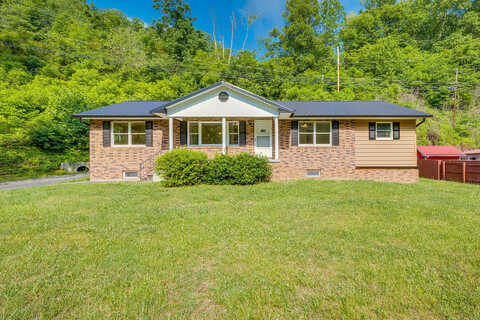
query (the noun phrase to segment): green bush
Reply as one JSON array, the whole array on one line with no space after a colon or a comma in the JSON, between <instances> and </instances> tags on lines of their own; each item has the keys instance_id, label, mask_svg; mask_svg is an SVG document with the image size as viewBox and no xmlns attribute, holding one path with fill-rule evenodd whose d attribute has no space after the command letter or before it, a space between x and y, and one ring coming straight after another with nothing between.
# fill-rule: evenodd
<instances>
[{"instance_id":1,"label":"green bush","mask_svg":"<svg viewBox=\"0 0 480 320\"><path fill-rule=\"evenodd\" d=\"M265 181L269 179L272 173L272 169L268 162L268 159L264 157L254 156L246 153L242 153L232 157L233 161L233 167L230 169L233 175L232 184L244 185L253 184Z\"/></svg>"},{"instance_id":2,"label":"green bush","mask_svg":"<svg viewBox=\"0 0 480 320\"><path fill-rule=\"evenodd\" d=\"M156 161L155 166L155 171L166 179L163 182L165 186L172 187L178 186L195 185L203 182L206 169L207 156L205 153L184 149L176 149L160 156Z\"/></svg>"},{"instance_id":3,"label":"green bush","mask_svg":"<svg viewBox=\"0 0 480 320\"><path fill-rule=\"evenodd\" d=\"M234 184L235 179L234 164L234 158L230 156L224 155L216 155L213 159L209 160L206 164L206 174L203 182L208 184L217 185L223 185Z\"/></svg>"},{"instance_id":4,"label":"green bush","mask_svg":"<svg viewBox=\"0 0 480 320\"><path fill-rule=\"evenodd\" d=\"M184 149L176 149L161 156L157 159L155 169L157 173L165 178L164 185L169 187L190 185L194 185L203 183L215 185L246 185L266 181L271 177L272 170L266 158L255 156L245 153L239 154L234 156L222 155L218 155L213 159L209 160L205 153Z\"/></svg>"}]
</instances>

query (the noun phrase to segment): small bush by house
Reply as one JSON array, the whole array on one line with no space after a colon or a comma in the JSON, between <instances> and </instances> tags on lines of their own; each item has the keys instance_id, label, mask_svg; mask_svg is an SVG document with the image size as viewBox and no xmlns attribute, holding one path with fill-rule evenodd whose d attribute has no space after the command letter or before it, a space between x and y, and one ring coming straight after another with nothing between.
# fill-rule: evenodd
<instances>
[{"instance_id":1,"label":"small bush by house","mask_svg":"<svg viewBox=\"0 0 480 320\"><path fill-rule=\"evenodd\" d=\"M254 184L260 182L265 181L269 179L272 173L272 169L268 162L267 158L263 157L255 156L245 153L241 153L232 157L233 159L233 166L231 169L233 177L233 184L243 185Z\"/></svg>"},{"instance_id":2,"label":"small bush by house","mask_svg":"<svg viewBox=\"0 0 480 320\"><path fill-rule=\"evenodd\" d=\"M218 185L225 185L234 184L235 177L234 170L234 157L226 155L216 155L213 159L209 160L206 164L206 171L207 173L203 182L207 184Z\"/></svg>"},{"instance_id":3,"label":"small bush by house","mask_svg":"<svg viewBox=\"0 0 480 320\"><path fill-rule=\"evenodd\" d=\"M205 153L184 149L176 149L162 155L156 159L155 168L157 173L166 179L162 182L169 187L182 186L195 185L203 182L206 169L207 156Z\"/></svg>"},{"instance_id":4,"label":"small bush by house","mask_svg":"<svg viewBox=\"0 0 480 320\"><path fill-rule=\"evenodd\" d=\"M268 180L272 174L272 170L266 158L255 156L245 153L232 156L224 155L218 155L212 159L208 159L206 154L201 152L184 149L177 149L160 156L156 161L156 173L165 177L164 185L169 187L202 184L202 183L216 185L244 185L253 184Z\"/></svg>"}]
</instances>

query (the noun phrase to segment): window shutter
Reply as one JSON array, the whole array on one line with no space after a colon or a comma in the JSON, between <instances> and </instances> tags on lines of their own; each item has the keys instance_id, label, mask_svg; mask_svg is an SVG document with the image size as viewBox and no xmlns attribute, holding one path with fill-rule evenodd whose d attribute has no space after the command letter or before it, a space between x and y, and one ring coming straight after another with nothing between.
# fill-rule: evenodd
<instances>
[{"instance_id":1,"label":"window shutter","mask_svg":"<svg viewBox=\"0 0 480 320\"><path fill-rule=\"evenodd\" d=\"M334 146L338 146L339 144L339 121L334 120L333 122L332 120L332 145Z\"/></svg>"},{"instance_id":2,"label":"window shutter","mask_svg":"<svg viewBox=\"0 0 480 320\"><path fill-rule=\"evenodd\" d=\"M400 122L394 122L393 125L393 139L395 140L399 140L400 138Z\"/></svg>"},{"instance_id":3,"label":"window shutter","mask_svg":"<svg viewBox=\"0 0 480 320\"><path fill-rule=\"evenodd\" d=\"M106 147L110 147L111 145L111 122L109 121L103 121L103 146Z\"/></svg>"},{"instance_id":4,"label":"window shutter","mask_svg":"<svg viewBox=\"0 0 480 320\"><path fill-rule=\"evenodd\" d=\"M153 121L146 121L145 127L146 129L146 146L148 147L152 147L153 145Z\"/></svg>"},{"instance_id":5,"label":"window shutter","mask_svg":"<svg viewBox=\"0 0 480 320\"><path fill-rule=\"evenodd\" d=\"M187 145L187 121L181 121L180 124L180 145L184 146Z\"/></svg>"},{"instance_id":6,"label":"window shutter","mask_svg":"<svg viewBox=\"0 0 480 320\"><path fill-rule=\"evenodd\" d=\"M298 146L298 121L291 121L291 140L292 138L291 145L294 146Z\"/></svg>"},{"instance_id":7,"label":"window shutter","mask_svg":"<svg viewBox=\"0 0 480 320\"><path fill-rule=\"evenodd\" d=\"M246 121L242 120L244 121L239 121L239 145L242 146L246 145Z\"/></svg>"},{"instance_id":8,"label":"window shutter","mask_svg":"<svg viewBox=\"0 0 480 320\"><path fill-rule=\"evenodd\" d=\"M375 140L376 138L376 123L374 122L370 122L369 125L369 140Z\"/></svg>"}]
</instances>

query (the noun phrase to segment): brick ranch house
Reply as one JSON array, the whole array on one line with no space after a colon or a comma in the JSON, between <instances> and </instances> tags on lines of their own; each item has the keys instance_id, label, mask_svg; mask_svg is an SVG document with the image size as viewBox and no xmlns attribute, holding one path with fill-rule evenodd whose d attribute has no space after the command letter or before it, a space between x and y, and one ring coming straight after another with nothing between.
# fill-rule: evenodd
<instances>
[{"instance_id":1,"label":"brick ranch house","mask_svg":"<svg viewBox=\"0 0 480 320\"><path fill-rule=\"evenodd\" d=\"M268 157L273 169L272 180L280 180L304 178L331 179L367 179L379 181L414 182L418 180L416 136L416 127L432 115L382 101L271 101L243 89L222 81L172 101L128 101L80 113L74 116L90 121L90 172L92 181L139 180L155 179L154 161L158 156L175 148L187 148L205 152L211 157L218 153L231 154L246 152Z\"/></svg>"}]
</instances>

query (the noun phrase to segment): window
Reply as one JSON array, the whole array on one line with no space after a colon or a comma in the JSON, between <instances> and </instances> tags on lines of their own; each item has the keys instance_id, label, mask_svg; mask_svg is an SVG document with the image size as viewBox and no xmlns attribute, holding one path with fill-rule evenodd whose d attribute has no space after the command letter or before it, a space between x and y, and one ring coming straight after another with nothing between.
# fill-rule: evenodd
<instances>
[{"instance_id":1,"label":"window","mask_svg":"<svg viewBox=\"0 0 480 320\"><path fill-rule=\"evenodd\" d=\"M199 123L197 122L188 122L189 130L189 144L192 145L199 145Z\"/></svg>"},{"instance_id":2,"label":"window","mask_svg":"<svg viewBox=\"0 0 480 320\"><path fill-rule=\"evenodd\" d=\"M208 122L206 123L200 123L201 132L200 143L200 144L207 145L221 145L222 143L222 124L220 123L212 123Z\"/></svg>"},{"instance_id":3,"label":"window","mask_svg":"<svg viewBox=\"0 0 480 320\"><path fill-rule=\"evenodd\" d=\"M222 122L200 122L188 121L188 145L194 146L211 145L222 145ZM239 121L230 121L227 123L228 139L228 145L239 145Z\"/></svg>"},{"instance_id":4,"label":"window","mask_svg":"<svg viewBox=\"0 0 480 320\"><path fill-rule=\"evenodd\" d=\"M309 177L320 177L320 170L307 170L306 172L306 176Z\"/></svg>"},{"instance_id":5,"label":"window","mask_svg":"<svg viewBox=\"0 0 480 320\"><path fill-rule=\"evenodd\" d=\"M239 122L237 121L230 121L232 122L228 122L228 144L231 145L238 145L239 143Z\"/></svg>"},{"instance_id":6,"label":"window","mask_svg":"<svg viewBox=\"0 0 480 320\"><path fill-rule=\"evenodd\" d=\"M377 140L391 140L392 138L392 123L390 122L377 122L376 125L376 136Z\"/></svg>"},{"instance_id":7,"label":"window","mask_svg":"<svg viewBox=\"0 0 480 320\"><path fill-rule=\"evenodd\" d=\"M327 146L331 145L331 122L327 121L299 121L299 145L312 145Z\"/></svg>"},{"instance_id":8,"label":"window","mask_svg":"<svg viewBox=\"0 0 480 320\"><path fill-rule=\"evenodd\" d=\"M142 122L113 122L113 128L112 133L113 137L112 141L114 146L145 146L146 142L146 126L144 121Z\"/></svg>"},{"instance_id":9,"label":"window","mask_svg":"<svg viewBox=\"0 0 480 320\"><path fill-rule=\"evenodd\" d=\"M138 172L136 171L125 171L124 174L124 178L127 179L133 179L138 178Z\"/></svg>"}]
</instances>

